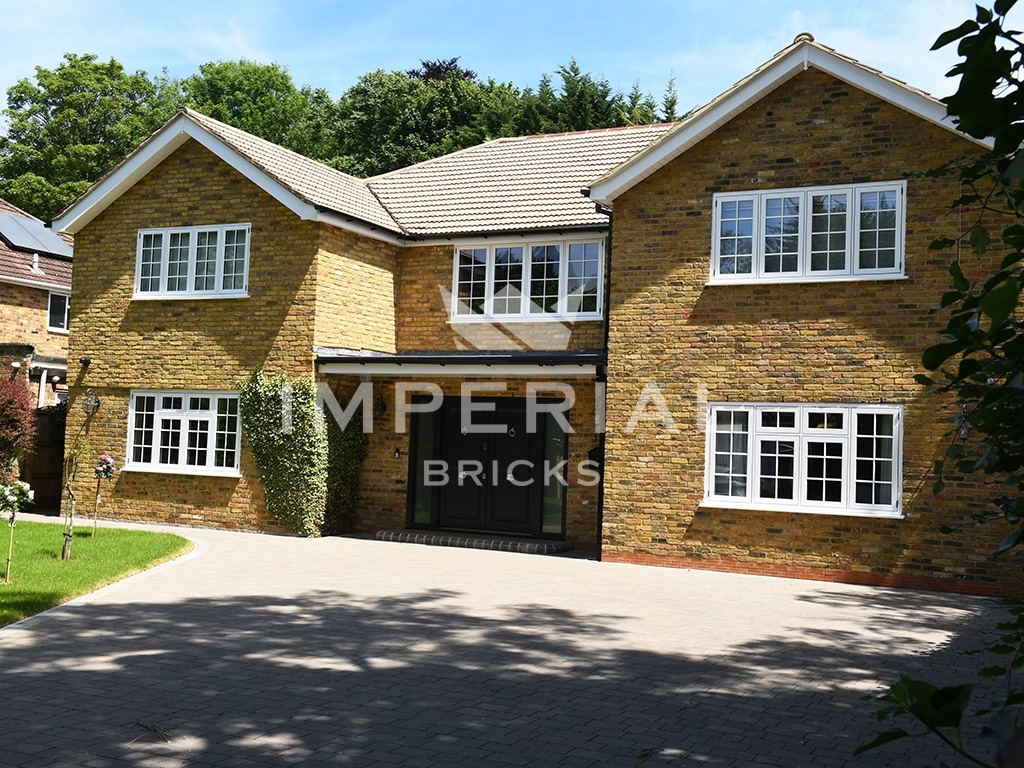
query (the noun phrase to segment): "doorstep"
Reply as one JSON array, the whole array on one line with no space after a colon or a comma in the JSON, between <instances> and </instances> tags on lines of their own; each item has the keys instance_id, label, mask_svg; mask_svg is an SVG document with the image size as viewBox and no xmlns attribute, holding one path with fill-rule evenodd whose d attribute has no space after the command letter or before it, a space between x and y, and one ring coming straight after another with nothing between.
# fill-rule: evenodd
<instances>
[{"instance_id":1,"label":"doorstep","mask_svg":"<svg viewBox=\"0 0 1024 768\"><path fill-rule=\"evenodd\" d=\"M403 529L379 530L375 535L376 540L443 546L534 554L553 555L567 552L573 549L572 544L566 541L557 541L479 534L471 534Z\"/></svg>"}]
</instances>

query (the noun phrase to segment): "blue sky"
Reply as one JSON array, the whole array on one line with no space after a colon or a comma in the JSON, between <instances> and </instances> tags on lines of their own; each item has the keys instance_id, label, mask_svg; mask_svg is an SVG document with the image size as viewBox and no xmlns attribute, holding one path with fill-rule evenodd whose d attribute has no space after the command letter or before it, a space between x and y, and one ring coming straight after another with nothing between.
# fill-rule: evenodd
<instances>
[{"instance_id":1,"label":"blue sky","mask_svg":"<svg viewBox=\"0 0 1024 768\"><path fill-rule=\"evenodd\" d=\"M626 91L635 82L659 99L672 72L683 108L707 102L791 42L797 33L808 30L821 42L940 97L954 90L944 74L956 59L953 49L931 54L928 49L938 34L975 14L971 0L861 0L843 3L795 0L788 2L621 0L491 2L367 0L340 3L323 0L180 0L152 3L147 0L0 0L4 45L0 57L0 88L4 92L19 79L33 76L35 65L54 68L65 52L96 53L101 59L116 58L128 69L186 77L206 61L244 59L285 64L297 83L327 88L336 98L363 73L377 68L406 70L423 60L461 56L460 63L480 75L526 87L575 57L584 70L607 78L614 88Z\"/></svg>"}]
</instances>

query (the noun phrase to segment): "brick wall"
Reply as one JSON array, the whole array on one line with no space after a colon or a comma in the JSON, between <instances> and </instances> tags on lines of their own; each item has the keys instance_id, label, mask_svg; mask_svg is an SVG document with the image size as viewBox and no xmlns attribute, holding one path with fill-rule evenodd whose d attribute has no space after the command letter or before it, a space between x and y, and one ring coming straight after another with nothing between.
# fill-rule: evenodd
<instances>
[{"instance_id":1,"label":"brick wall","mask_svg":"<svg viewBox=\"0 0 1024 768\"><path fill-rule=\"evenodd\" d=\"M943 537L939 525L989 507L977 481L956 483L939 498L930 494L932 464L945 448L942 405L914 382L923 348L936 342L944 319L927 314L947 287L949 254L927 250L935 237L956 235L959 219L947 207L958 195L956 185L946 180L909 179L907 200L906 279L817 283L709 286L713 194L717 192L897 180L979 147L813 69L791 79L616 201L613 296L610 320L608 443L603 550L604 558L882 583L925 584L993 591L1002 588L995 581L1020 583L1020 554L993 564L987 557L1006 530L996 525ZM703 496L705 435L698 428L698 385L705 385L710 402L879 402L904 404L904 520L809 514L699 508ZM645 382L657 381L681 431L673 436L643 421L631 436L624 429ZM967 255L964 269L979 272Z\"/></svg>"},{"instance_id":2,"label":"brick wall","mask_svg":"<svg viewBox=\"0 0 1024 768\"><path fill-rule=\"evenodd\" d=\"M68 334L48 331L49 291L0 282L0 343L21 343L30 344L34 347L37 354L61 357L66 357L68 350Z\"/></svg>"},{"instance_id":3,"label":"brick wall","mask_svg":"<svg viewBox=\"0 0 1024 768\"><path fill-rule=\"evenodd\" d=\"M398 247L326 225L320 225L321 240L317 258L317 292L315 344L319 346L395 352L395 332L394 277Z\"/></svg>"},{"instance_id":4,"label":"brick wall","mask_svg":"<svg viewBox=\"0 0 1024 768\"><path fill-rule=\"evenodd\" d=\"M232 390L259 365L269 374L308 375L313 372L314 313L316 308L315 259L321 242L317 224L303 221L198 144L188 141L77 234L73 291L75 306L68 375L71 391L67 445L85 436L92 447L87 462L104 452L114 455L119 467L124 463L127 438L129 394L132 388ZM248 299L133 300L137 229L146 227L185 226L248 222L252 224ZM243 452L242 479L119 472L103 511L104 515L209 525L277 529L267 517L256 473L247 450ZM79 402L86 387L94 387L104 402L98 414L86 421ZM95 484L88 465L75 486L80 502L94 498ZM77 362L85 355L93 360L86 369Z\"/></svg>"},{"instance_id":5,"label":"brick wall","mask_svg":"<svg viewBox=\"0 0 1024 768\"><path fill-rule=\"evenodd\" d=\"M454 245L403 248L399 255L399 273L396 297L397 344L399 351L452 351L458 349L517 350L589 350L604 348L604 321L592 321L572 323L554 322L453 324L449 322L449 310L446 306L443 292L450 294L452 289Z\"/></svg>"}]
</instances>

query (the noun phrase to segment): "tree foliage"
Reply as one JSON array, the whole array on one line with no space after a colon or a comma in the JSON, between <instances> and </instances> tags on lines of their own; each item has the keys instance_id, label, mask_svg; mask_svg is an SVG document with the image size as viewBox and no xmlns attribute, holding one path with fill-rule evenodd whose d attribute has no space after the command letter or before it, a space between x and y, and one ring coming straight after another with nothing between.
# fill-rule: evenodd
<instances>
[{"instance_id":1,"label":"tree foliage","mask_svg":"<svg viewBox=\"0 0 1024 768\"><path fill-rule=\"evenodd\" d=\"M1024 259L1024 41L1020 33L1005 28L1005 19L1017 0L996 0L993 10L978 7L976 17L940 35L932 49L958 42L959 61L948 74L959 79L957 91L943 101L958 127L973 138L992 140L992 150L953 160L925 174L932 177L956 177L963 191L951 206L977 212L963 233L931 243L939 251L956 247L975 258L953 260L949 268L952 284L933 311L949 314L942 341L923 352L922 365L934 374L918 376L918 381L955 402L958 408L945 458L937 463L935 491L941 493L948 466L963 474L980 473L1000 480L1006 490L989 515L972 515L962 525L1008 523L1010 530L993 557L1024 542L1024 319L1020 306ZM1019 721L1024 689L1014 684L1012 674L1024 666L1024 599L1006 599L1009 619L998 624L999 635L981 651L995 655L1001 662L981 668L980 677L1005 679L1006 695L976 713L987 718L980 738L999 743L998 766L1024 765L1024 733ZM979 766L992 766L965 746L962 729L973 686L965 684L940 687L904 676L879 700L887 705L878 714L879 721L894 724L897 718L910 716L962 756ZM858 753L913 734L894 726Z\"/></svg>"},{"instance_id":2,"label":"tree foliage","mask_svg":"<svg viewBox=\"0 0 1024 768\"><path fill-rule=\"evenodd\" d=\"M287 146L292 130L300 121L307 110L312 93L305 93L297 88L287 70L278 64L262 64L248 60L211 62L199 66L199 72L182 80L180 84L184 105L213 118L275 143Z\"/></svg>"},{"instance_id":3,"label":"tree foliage","mask_svg":"<svg viewBox=\"0 0 1024 768\"><path fill-rule=\"evenodd\" d=\"M118 61L100 62L94 54L79 55L68 53L54 70L36 67L34 80L22 79L7 91L8 105L4 112L10 123L6 135L0 138L0 196L42 218L51 218L121 159L173 112L173 99L168 99L166 79L151 79L143 72L128 73Z\"/></svg>"},{"instance_id":4,"label":"tree foliage","mask_svg":"<svg viewBox=\"0 0 1024 768\"><path fill-rule=\"evenodd\" d=\"M126 72L118 61L99 62L94 54L68 54L54 71L37 66L35 81L24 79L8 90L9 131L0 138L0 195L44 220L55 216L183 105L358 177L377 175L500 137L604 128L676 119L677 100L671 79L659 110L652 97L635 86L627 96L613 91L607 80L584 71L575 59L556 70L555 79L543 74L535 90L479 77L455 58L420 61L420 67L403 72L378 70L364 74L336 100L323 88L297 87L285 67L246 60L209 62L183 80Z\"/></svg>"}]
</instances>

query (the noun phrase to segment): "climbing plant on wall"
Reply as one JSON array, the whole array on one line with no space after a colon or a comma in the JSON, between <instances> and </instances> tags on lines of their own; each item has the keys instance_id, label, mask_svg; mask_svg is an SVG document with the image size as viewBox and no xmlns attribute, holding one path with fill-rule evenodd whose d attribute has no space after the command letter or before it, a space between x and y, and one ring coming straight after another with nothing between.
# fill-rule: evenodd
<instances>
[{"instance_id":1,"label":"climbing plant on wall","mask_svg":"<svg viewBox=\"0 0 1024 768\"><path fill-rule=\"evenodd\" d=\"M268 380L259 368L246 380L239 384L239 401L243 432L249 443L253 457L260 471L268 512L272 517L303 536L317 536L323 523L327 491L327 471L328 455L326 431L316 400L316 387L311 378L301 377L290 381L283 375Z\"/></svg>"},{"instance_id":2,"label":"climbing plant on wall","mask_svg":"<svg viewBox=\"0 0 1024 768\"><path fill-rule=\"evenodd\" d=\"M358 419L353 419L343 431L329 413L325 413L328 443L327 500L323 533L331 535L350 533L356 517L356 509L359 499L359 471L367 453L369 442L368 436L362 431Z\"/></svg>"}]
</instances>

